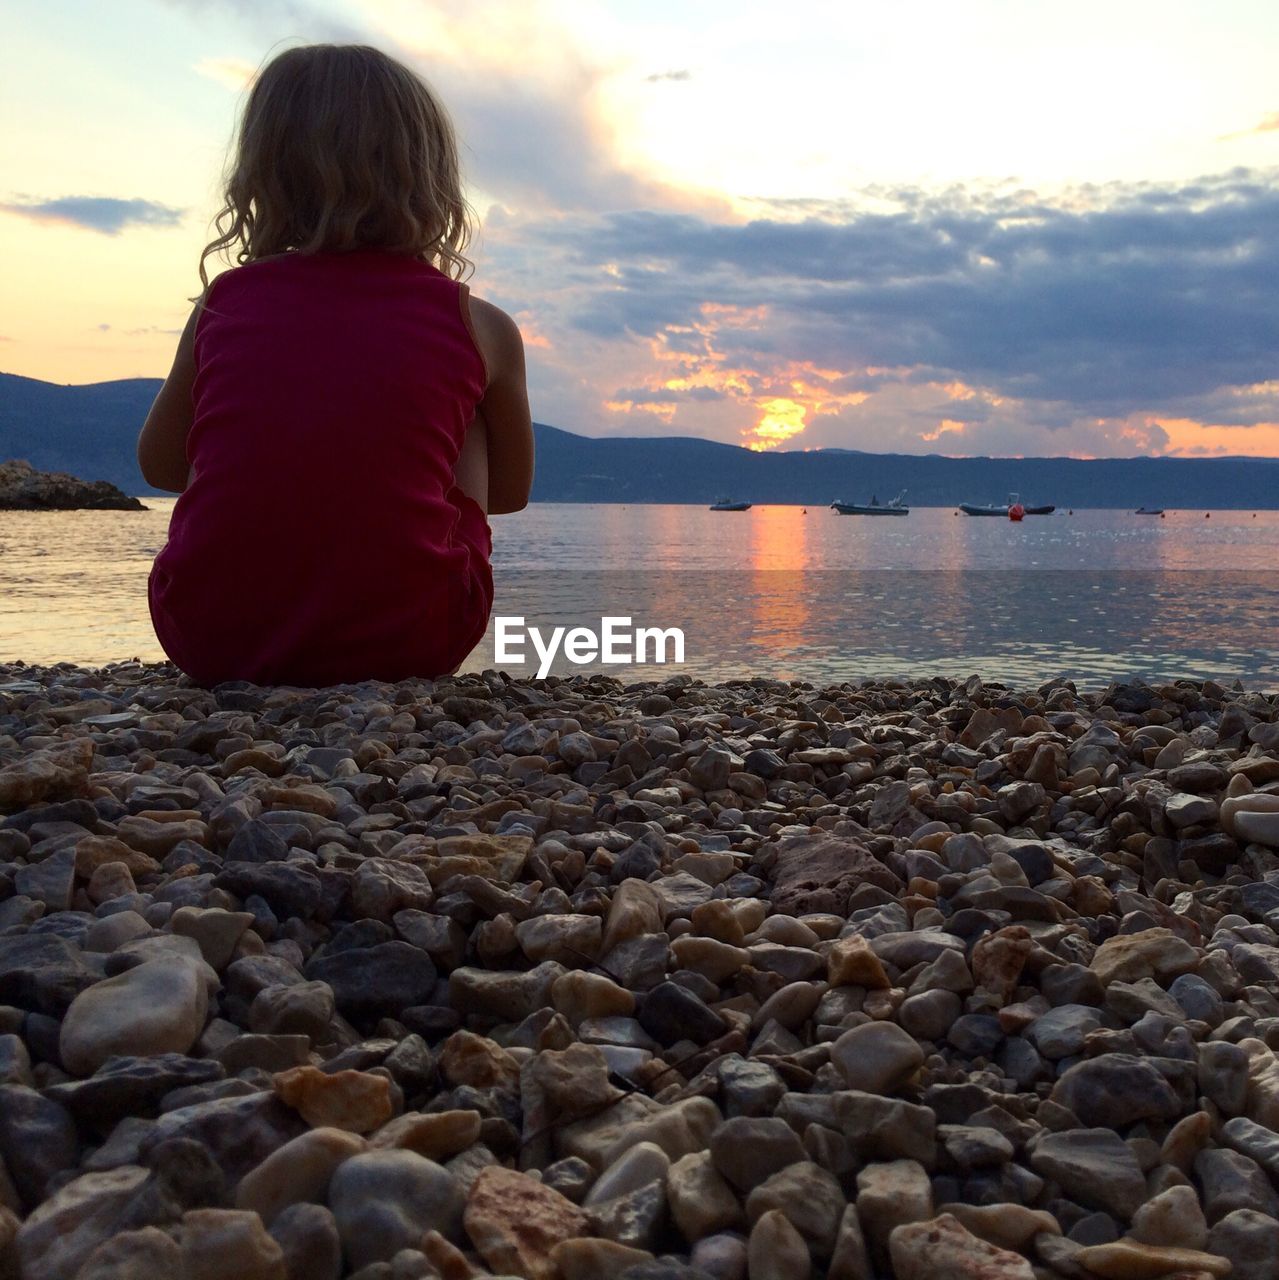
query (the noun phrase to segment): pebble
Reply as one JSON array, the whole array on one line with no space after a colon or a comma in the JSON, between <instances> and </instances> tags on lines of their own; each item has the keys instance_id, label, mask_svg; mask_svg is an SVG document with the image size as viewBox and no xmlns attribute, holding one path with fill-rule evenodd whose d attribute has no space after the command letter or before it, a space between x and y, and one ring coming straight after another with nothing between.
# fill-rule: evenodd
<instances>
[{"instance_id":1,"label":"pebble","mask_svg":"<svg viewBox=\"0 0 1279 1280\"><path fill-rule=\"evenodd\" d=\"M59 1054L64 1067L75 1075L91 1075L112 1056L126 1054L185 1053L193 1046L203 1028L208 1011L208 994L202 976L193 965L176 960L153 960L94 984L78 995L68 1008L59 1034Z\"/></svg>"},{"instance_id":2,"label":"pebble","mask_svg":"<svg viewBox=\"0 0 1279 1280\"><path fill-rule=\"evenodd\" d=\"M705 1238L743 1226L745 1221L742 1206L729 1182L715 1167L709 1152L689 1153L671 1164L666 1176L666 1192L672 1218L687 1242L693 1244Z\"/></svg>"},{"instance_id":3,"label":"pebble","mask_svg":"<svg viewBox=\"0 0 1279 1280\"><path fill-rule=\"evenodd\" d=\"M751 1229L748 1245L748 1269L751 1280L808 1280L812 1273L811 1257L801 1235L780 1210L770 1210L762 1215Z\"/></svg>"},{"instance_id":4,"label":"pebble","mask_svg":"<svg viewBox=\"0 0 1279 1280\"><path fill-rule=\"evenodd\" d=\"M1074 1261L1093 1275L1113 1280L1152 1280L1175 1273L1203 1273L1216 1277L1231 1274L1232 1266L1228 1259L1191 1249L1160 1246L1127 1240L1085 1247L1074 1255Z\"/></svg>"},{"instance_id":5,"label":"pebble","mask_svg":"<svg viewBox=\"0 0 1279 1280\"><path fill-rule=\"evenodd\" d=\"M352 1069L326 1072L306 1064L281 1072L272 1077L274 1088L281 1100L293 1108L314 1128L329 1127L357 1134L369 1133L386 1123L392 1117L391 1080L386 1076Z\"/></svg>"},{"instance_id":6,"label":"pebble","mask_svg":"<svg viewBox=\"0 0 1279 1280\"><path fill-rule=\"evenodd\" d=\"M64 1184L30 1213L17 1231L16 1248L22 1280L63 1280L75 1274L98 1246L117 1233L126 1208L148 1177L148 1170L132 1164L105 1171L87 1173Z\"/></svg>"},{"instance_id":7,"label":"pebble","mask_svg":"<svg viewBox=\"0 0 1279 1280\"><path fill-rule=\"evenodd\" d=\"M740 1192L749 1192L780 1170L805 1160L806 1154L798 1135L785 1120L762 1117L737 1117L726 1121L717 1127L710 1140L710 1157L716 1171Z\"/></svg>"},{"instance_id":8,"label":"pebble","mask_svg":"<svg viewBox=\"0 0 1279 1280\"><path fill-rule=\"evenodd\" d=\"M289 1205L277 1214L269 1226L270 1235L280 1247L289 1280L340 1280L343 1264L341 1242L333 1215L325 1205L300 1202Z\"/></svg>"},{"instance_id":9,"label":"pebble","mask_svg":"<svg viewBox=\"0 0 1279 1280\"><path fill-rule=\"evenodd\" d=\"M1029 1261L1021 1255L999 1247L972 1234L953 1215L944 1213L927 1221L908 1223L895 1227L889 1238L889 1247L896 1280L1034 1280L1034 1271Z\"/></svg>"},{"instance_id":10,"label":"pebble","mask_svg":"<svg viewBox=\"0 0 1279 1280\"><path fill-rule=\"evenodd\" d=\"M8 668L0 743L0 1237L35 1277L175 1271L185 1241L219 1241L245 1275L374 1280L496 1275L743 1280L771 1277L1142 1275L1167 1266L1252 1279L1273 1276L1279 1115L1279 844L1266 836L1279 818L1279 704L1273 696L1192 681L1082 693L1061 681L1024 691L970 681L903 681L823 688L758 681L711 687L680 677L633 689L599 676L541 685L477 676L309 691L190 686L167 668L126 664L102 670Z\"/></svg>"},{"instance_id":11,"label":"pebble","mask_svg":"<svg viewBox=\"0 0 1279 1280\"><path fill-rule=\"evenodd\" d=\"M854 1027L841 1035L832 1048L832 1060L841 1073L848 1088L874 1093L889 1093L905 1083L925 1061L923 1051L912 1036L895 1023L884 1021Z\"/></svg>"},{"instance_id":12,"label":"pebble","mask_svg":"<svg viewBox=\"0 0 1279 1280\"><path fill-rule=\"evenodd\" d=\"M463 1191L451 1174L439 1164L405 1150L376 1150L353 1156L340 1163L330 1179L328 1197L347 1259L354 1267L391 1258L399 1250L416 1244L427 1230L438 1230L446 1236L455 1235L464 1205Z\"/></svg>"},{"instance_id":13,"label":"pebble","mask_svg":"<svg viewBox=\"0 0 1279 1280\"><path fill-rule=\"evenodd\" d=\"M576 1205L529 1175L494 1166L481 1172L467 1199L464 1220L467 1235L485 1261L499 1274L512 1272L532 1280L555 1280L557 1266L551 1255L557 1245L588 1234L588 1219Z\"/></svg>"},{"instance_id":14,"label":"pebble","mask_svg":"<svg viewBox=\"0 0 1279 1280\"><path fill-rule=\"evenodd\" d=\"M182 1216L181 1224L182 1275L185 1280L222 1280L230 1274L240 1280L288 1280L283 1251L278 1243L270 1236L257 1213L217 1208L193 1209Z\"/></svg>"},{"instance_id":15,"label":"pebble","mask_svg":"<svg viewBox=\"0 0 1279 1280\"><path fill-rule=\"evenodd\" d=\"M310 1130L280 1147L241 1179L236 1191L236 1207L259 1215L268 1228L285 1209L300 1202L324 1203L332 1174L345 1160L366 1150L368 1144L356 1135L337 1128L320 1128Z\"/></svg>"}]
</instances>

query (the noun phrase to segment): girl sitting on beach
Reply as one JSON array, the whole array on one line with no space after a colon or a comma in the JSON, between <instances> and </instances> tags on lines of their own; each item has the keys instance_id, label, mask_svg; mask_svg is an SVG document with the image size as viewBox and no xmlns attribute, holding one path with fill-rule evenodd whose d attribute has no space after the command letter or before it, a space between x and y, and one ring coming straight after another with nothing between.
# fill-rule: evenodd
<instances>
[{"instance_id":1,"label":"girl sitting on beach","mask_svg":"<svg viewBox=\"0 0 1279 1280\"><path fill-rule=\"evenodd\" d=\"M172 660L201 685L233 680L308 686L438 676L455 670L485 632L492 599L490 515L523 509L533 480L533 443L521 337L514 321L461 284L469 229L452 124L426 85L408 68L369 46L317 45L286 50L261 71L247 101L215 239L201 255L199 274L204 288L179 341L175 362L142 428L137 457L147 482L181 494L148 584L151 615L160 642ZM238 265L208 282L205 259L236 244Z\"/></svg>"}]
</instances>

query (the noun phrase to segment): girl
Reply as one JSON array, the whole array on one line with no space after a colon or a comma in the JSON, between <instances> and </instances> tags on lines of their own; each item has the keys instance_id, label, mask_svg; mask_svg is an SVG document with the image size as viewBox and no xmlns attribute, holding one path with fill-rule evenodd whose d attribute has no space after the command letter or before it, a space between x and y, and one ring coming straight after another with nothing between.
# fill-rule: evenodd
<instances>
[{"instance_id":1,"label":"girl","mask_svg":"<svg viewBox=\"0 0 1279 1280\"><path fill-rule=\"evenodd\" d=\"M443 675L456 669L485 631L492 602L488 516L523 509L533 480L533 443L521 337L513 320L463 285L469 229L452 124L425 84L411 70L369 46L317 45L286 50L262 70L247 100L216 239L202 251L199 272L204 287L181 337L173 367L142 428L137 457L147 482L181 494L149 579L149 604L157 636L171 659L201 685L233 680L310 686ZM238 265L208 282L205 259L235 244Z\"/></svg>"}]
</instances>

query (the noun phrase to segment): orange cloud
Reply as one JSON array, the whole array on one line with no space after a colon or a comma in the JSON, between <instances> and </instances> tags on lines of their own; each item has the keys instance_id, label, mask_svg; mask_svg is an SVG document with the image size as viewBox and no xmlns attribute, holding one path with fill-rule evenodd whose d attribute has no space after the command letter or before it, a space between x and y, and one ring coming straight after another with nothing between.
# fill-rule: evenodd
<instances>
[{"instance_id":1,"label":"orange cloud","mask_svg":"<svg viewBox=\"0 0 1279 1280\"><path fill-rule=\"evenodd\" d=\"M678 406L675 402L645 401L639 402L629 399L606 401L604 407L612 412L627 413L636 411L650 413L669 424Z\"/></svg>"},{"instance_id":2,"label":"orange cloud","mask_svg":"<svg viewBox=\"0 0 1279 1280\"><path fill-rule=\"evenodd\" d=\"M199 74L234 92L239 92L248 86L255 76L258 69L256 65L244 59L235 57L207 57L194 64L193 69Z\"/></svg>"},{"instance_id":3,"label":"orange cloud","mask_svg":"<svg viewBox=\"0 0 1279 1280\"><path fill-rule=\"evenodd\" d=\"M968 424L962 421L950 419L942 419L935 431L921 433L921 439L928 442L933 442L948 434L961 434L966 431Z\"/></svg>"},{"instance_id":4,"label":"orange cloud","mask_svg":"<svg viewBox=\"0 0 1279 1280\"><path fill-rule=\"evenodd\" d=\"M1261 422L1249 425L1207 423L1185 418L1167 418L1159 417L1146 420L1163 428L1169 439L1166 454L1201 457L1206 454L1259 457L1279 457L1279 422Z\"/></svg>"},{"instance_id":5,"label":"orange cloud","mask_svg":"<svg viewBox=\"0 0 1279 1280\"><path fill-rule=\"evenodd\" d=\"M1279 112L1273 112L1264 117L1258 124L1250 128L1219 136L1217 141L1229 141L1264 133L1279 131Z\"/></svg>"},{"instance_id":6,"label":"orange cloud","mask_svg":"<svg viewBox=\"0 0 1279 1280\"><path fill-rule=\"evenodd\" d=\"M856 371L823 368L810 361L787 361L771 371L732 363L719 342L723 330L757 330L765 325L770 315L768 306L745 307L707 302L698 307L700 319L684 324L669 324L647 341L653 363L668 370L642 379L640 385L651 392L687 393L701 390L717 392L717 398L748 409L755 421L739 433L751 449L775 449L801 433L815 416L838 414L842 409L864 403L871 393L863 390L842 391L835 384L845 381ZM681 405L658 396L637 402L623 393L606 402L606 409L623 413L634 409L660 414L668 423Z\"/></svg>"}]
</instances>

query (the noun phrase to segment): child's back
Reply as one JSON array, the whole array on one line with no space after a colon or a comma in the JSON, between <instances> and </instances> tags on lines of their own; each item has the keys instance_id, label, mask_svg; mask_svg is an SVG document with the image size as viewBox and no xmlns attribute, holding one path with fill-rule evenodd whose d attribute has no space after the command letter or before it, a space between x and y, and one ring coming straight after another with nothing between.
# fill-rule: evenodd
<instances>
[{"instance_id":1,"label":"child's back","mask_svg":"<svg viewBox=\"0 0 1279 1280\"><path fill-rule=\"evenodd\" d=\"M203 683L232 678L322 685L361 678L395 679L449 670L475 645L484 629L492 596L489 533L483 510L454 484L454 467L487 382L484 362L470 331L467 289L424 262L377 249L344 253L286 254L237 268L216 279L195 327L194 420L186 444L193 474L173 514L168 544L156 560L150 599L158 636L180 666Z\"/></svg>"},{"instance_id":2,"label":"child's back","mask_svg":"<svg viewBox=\"0 0 1279 1280\"><path fill-rule=\"evenodd\" d=\"M534 449L520 335L512 319L461 285L469 227L451 124L423 81L407 68L368 46L317 45L287 50L262 70L247 101L215 239L200 258L205 289L182 333L174 363L139 438L139 463L148 482L179 493L167 544L154 564L148 593L156 632L167 653L195 680L317 685L444 674L456 668L482 636L492 600L488 514L519 510L528 500ZM203 259L236 247L239 265L208 284Z\"/></svg>"}]
</instances>

